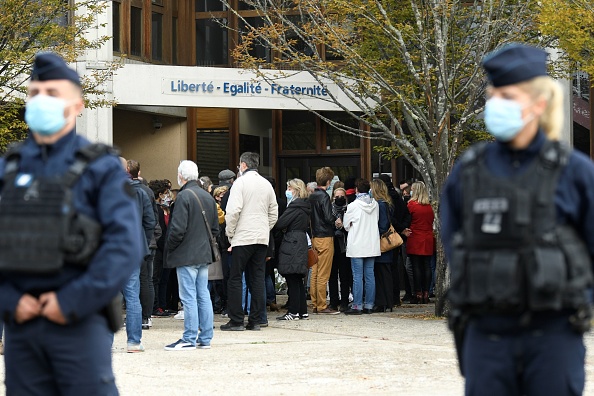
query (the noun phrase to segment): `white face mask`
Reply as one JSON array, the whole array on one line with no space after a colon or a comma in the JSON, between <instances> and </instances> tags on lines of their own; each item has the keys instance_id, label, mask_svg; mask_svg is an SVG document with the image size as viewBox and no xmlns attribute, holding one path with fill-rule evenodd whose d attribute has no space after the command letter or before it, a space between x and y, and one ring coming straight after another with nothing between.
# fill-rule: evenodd
<instances>
[{"instance_id":1,"label":"white face mask","mask_svg":"<svg viewBox=\"0 0 594 396\"><path fill-rule=\"evenodd\" d=\"M178 174L177 178L177 182L180 188L183 187L184 183L183 185L181 175Z\"/></svg>"}]
</instances>

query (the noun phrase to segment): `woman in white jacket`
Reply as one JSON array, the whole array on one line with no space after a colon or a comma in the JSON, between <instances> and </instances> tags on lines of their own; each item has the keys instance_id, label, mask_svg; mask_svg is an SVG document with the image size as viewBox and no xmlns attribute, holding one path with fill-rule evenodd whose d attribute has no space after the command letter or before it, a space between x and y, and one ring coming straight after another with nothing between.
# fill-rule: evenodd
<instances>
[{"instance_id":1,"label":"woman in white jacket","mask_svg":"<svg viewBox=\"0 0 594 396\"><path fill-rule=\"evenodd\" d=\"M346 256L351 258L351 264L353 276L353 303L350 310L343 312L348 315L359 315L363 313L372 313L375 297L375 286L374 267L375 257L380 256L380 241L378 225L379 215L378 203L370 195L370 182L360 178L356 183L356 199L348 205L343 221L344 227L348 232ZM365 302L363 302L363 276L365 280Z\"/></svg>"}]
</instances>

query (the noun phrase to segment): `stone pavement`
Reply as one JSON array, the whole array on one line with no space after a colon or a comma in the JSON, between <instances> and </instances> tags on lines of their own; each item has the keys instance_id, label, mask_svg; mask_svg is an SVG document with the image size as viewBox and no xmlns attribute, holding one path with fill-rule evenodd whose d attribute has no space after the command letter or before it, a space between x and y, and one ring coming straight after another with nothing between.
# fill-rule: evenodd
<instances>
[{"instance_id":1,"label":"stone pavement","mask_svg":"<svg viewBox=\"0 0 594 396\"><path fill-rule=\"evenodd\" d=\"M308 321L283 322L275 320L277 312L269 313L269 326L258 332L221 332L218 327L227 320L215 314L215 333L210 350L202 350L171 352L163 350L164 345L176 341L182 334L184 322L170 318L155 318L153 329L143 332L144 353L130 354L125 353L126 339L125 330L115 334L113 357L117 383L122 395L233 395L246 394L269 395L385 395L404 394L408 396L421 395L463 395L463 379L459 374L452 338L443 319L437 319L432 316L435 306L431 305L405 305L389 313L356 316L334 315L312 315ZM594 394L594 335L586 335L587 354L587 384L585 394ZM3 363L0 367L0 375L4 374Z\"/></svg>"},{"instance_id":2,"label":"stone pavement","mask_svg":"<svg viewBox=\"0 0 594 396\"><path fill-rule=\"evenodd\" d=\"M168 352L163 350L163 346L180 338L183 330L183 322L169 318L155 318L153 329L143 332L143 342L147 350L141 354L125 354L125 332L121 331L115 336L114 368L121 395L231 395L246 394L269 395L392 395L396 394L417 395L463 395L463 379L459 374L453 341L444 320L433 318L433 304L424 306L405 305L389 313L356 316L336 315L312 315L308 321L275 321L276 313L269 314L269 326L258 332L221 332L218 327L227 320L215 314L215 333L210 350ZM587 368L588 382L585 394L594 394L594 336L590 333L587 338Z\"/></svg>"}]
</instances>

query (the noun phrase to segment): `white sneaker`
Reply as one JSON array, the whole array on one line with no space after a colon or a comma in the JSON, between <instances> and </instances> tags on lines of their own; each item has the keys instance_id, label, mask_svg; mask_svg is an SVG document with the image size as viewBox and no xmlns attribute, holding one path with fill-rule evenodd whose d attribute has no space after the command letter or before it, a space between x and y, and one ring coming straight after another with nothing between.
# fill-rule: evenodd
<instances>
[{"instance_id":1,"label":"white sneaker","mask_svg":"<svg viewBox=\"0 0 594 396\"><path fill-rule=\"evenodd\" d=\"M281 316L276 318L276 320L284 321L288 321L299 320L300 318L301 317L297 314L286 313L285 315Z\"/></svg>"},{"instance_id":2,"label":"white sneaker","mask_svg":"<svg viewBox=\"0 0 594 396\"><path fill-rule=\"evenodd\" d=\"M153 326L153 323L152 318L149 317L148 320L148 326L149 328Z\"/></svg>"},{"instance_id":3,"label":"white sneaker","mask_svg":"<svg viewBox=\"0 0 594 396\"><path fill-rule=\"evenodd\" d=\"M164 349L167 351L174 351L191 350L195 350L196 346L188 342L185 342L181 339L180 339L174 343L165 346Z\"/></svg>"},{"instance_id":4,"label":"white sneaker","mask_svg":"<svg viewBox=\"0 0 594 396\"><path fill-rule=\"evenodd\" d=\"M174 317L174 319L179 320L184 320L184 311L182 310L183 311L179 311Z\"/></svg>"},{"instance_id":5,"label":"white sneaker","mask_svg":"<svg viewBox=\"0 0 594 396\"><path fill-rule=\"evenodd\" d=\"M129 353L133 353L144 352L144 346L140 343L138 344L128 344L127 347L127 352Z\"/></svg>"}]
</instances>

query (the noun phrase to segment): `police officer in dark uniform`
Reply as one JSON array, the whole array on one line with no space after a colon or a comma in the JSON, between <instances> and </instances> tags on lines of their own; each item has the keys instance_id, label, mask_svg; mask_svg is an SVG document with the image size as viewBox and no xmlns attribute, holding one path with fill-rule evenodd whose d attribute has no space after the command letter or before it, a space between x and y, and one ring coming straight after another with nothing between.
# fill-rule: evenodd
<instances>
[{"instance_id":1,"label":"police officer in dark uniform","mask_svg":"<svg viewBox=\"0 0 594 396\"><path fill-rule=\"evenodd\" d=\"M19 146L10 150L0 163L0 314L5 323L5 344L6 389L8 395L118 395L111 364L111 348L113 340L113 314L108 322L108 307L142 258L141 237L137 231L138 219L125 174L117 157L107 146L93 145L75 132L76 117L84 107L79 76L57 55L50 53L36 55L28 91L25 119L31 131L27 139Z\"/></svg>"},{"instance_id":2,"label":"police officer in dark uniform","mask_svg":"<svg viewBox=\"0 0 594 396\"><path fill-rule=\"evenodd\" d=\"M592 283L592 258L594 251L594 167L590 159L558 142L563 123L563 94L557 82L546 74L546 52L528 45L512 44L490 54L482 62L489 79L488 96L485 111L485 123L496 142L473 146L457 162L444 187L441 203L442 238L451 269L451 286L448 296L452 303L450 322L456 340L461 371L466 378L466 395L581 395L585 380L583 335L590 327L590 309L587 292Z\"/></svg>"}]
</instances>

